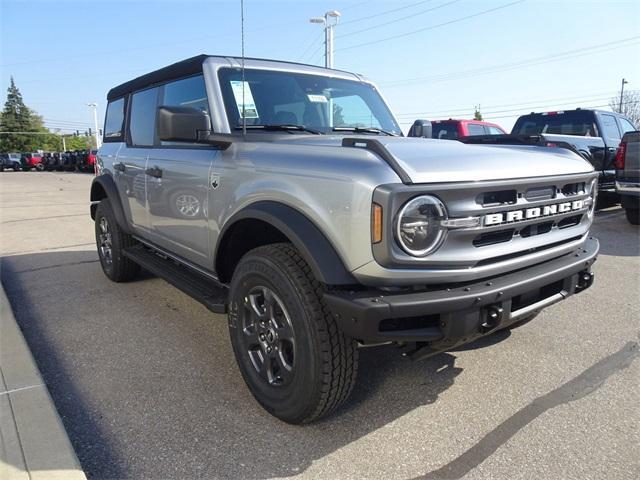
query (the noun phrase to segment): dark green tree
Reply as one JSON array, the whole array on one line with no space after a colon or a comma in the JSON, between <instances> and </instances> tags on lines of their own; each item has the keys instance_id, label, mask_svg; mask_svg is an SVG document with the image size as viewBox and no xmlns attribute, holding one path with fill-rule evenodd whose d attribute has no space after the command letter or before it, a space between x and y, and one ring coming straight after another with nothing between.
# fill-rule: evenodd
<instances>
[{"instance_id":1,"label":"dark green tree","mask_svg":"<svg viewBox=\"0 0 640 480\"><path fill-rule=\"evenodd\" d=\"M475 107L474 116L474 120L482 121L483 119L482 115L480 111L480 105L478 105Z\"/></svg>"},{"instance_id":2,"label":"dark green tree","mask_svg":"<svg viewBox=\"0 0 640 480\"><path fill-rule=\"evenodd\" d=\"M44 126L42 118L30 110L25 104L21 94L14 81L11 76L10 85L7 90L7 98L0 116L0 152L27 152L42 148L53 140L54 135L36 135L28 133L47 133L48 131ZM3 133L5 132L29 132L25 133Z\"/></svg>"}]
</instances>

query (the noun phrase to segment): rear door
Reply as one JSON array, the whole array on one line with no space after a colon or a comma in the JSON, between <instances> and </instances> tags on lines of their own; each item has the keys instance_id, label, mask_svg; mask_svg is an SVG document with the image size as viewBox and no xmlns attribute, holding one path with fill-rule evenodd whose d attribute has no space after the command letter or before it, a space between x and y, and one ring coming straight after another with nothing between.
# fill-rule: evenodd
<instances>
[{"instance_id":1,"label":"rear door","mask_svg":"<svg viewBox=\"0 0 640 480\"><path fill-rule=\"evenodd\" d=\"M156 145L150 153L147 165L147 200L152 238L155 243L188 260L206 268L211 266L208 220L208 210L210 182L209 180L212 161L219 152L209 146L194 143L157 141ZM209 108L203 75L197 75L168 83L161 87L159 104L163 106L178 106L195 108L208 112Z\"/></svg>"},{"instance_id":2,"label":"rear door","mask_svg":"<svg viewBox=\"0 0 640 480\"><path fill-rule=\"evenodd\" d=\"M130 96L129 106L128 125L126 142L119 151L117 161L114 167L114 175L116 179L123 206L129 210L130 220L133 226L140 231L146 231L150 228L147 210L146 190L147 186L146 172L148 156L153 147L155 139L155 121L159 88L155 87L134 93Z\"/></svg>"}]
</instances>

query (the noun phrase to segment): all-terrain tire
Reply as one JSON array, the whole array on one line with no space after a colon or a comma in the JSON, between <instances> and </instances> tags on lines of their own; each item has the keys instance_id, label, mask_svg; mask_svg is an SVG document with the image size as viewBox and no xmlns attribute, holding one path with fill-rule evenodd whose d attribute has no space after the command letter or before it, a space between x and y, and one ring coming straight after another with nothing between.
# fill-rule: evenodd
<instances>
[{"instance_id":1,"label":"all-terrain tire","mask_svg":"<svg viewBox=\"0 0 640 480\"><path fill-rule=\"evenodd\" d=\"M637 209L626 208L625 211L626 216L629 223L633 225L640 225L640 209L635 208Z\"/></svg>"},{"instance_id":2,"label":"all-terrain tire","mask_svg":"<svg viewBox=\"0 0 640 480\"><path fill-rule=\"evenodd\" d=\"M233 275L230 287L229 330L236 359L245 382L256 399L268 412L288 423L296 424L314 421L336 409L351 393L357 376L358 354L356 342L343 334L322 299L323 287L315 278L310 268L294 247L286 242L259 247L250 251L240 261ZM251 318L263 318L255 315L256 309L261 311L260 292L264 292L264 312L271 311L271 318L279 317L275 322L284 322L288 317L292 340L290 345L276 335L276 342L281 341L279 352L287 350L292 358L287 357L291 368L286 370L279 365L280 360L276 358L271 376L256 366L256 358L268 358L266 342L253 348L248 334L256 334L253 324L272 325L262 319L252 323ZM267 292L276 307L267 308ZM278 345L273 343L275 351Z\"/></svg>"},{"instance_id":3,"label":"all-terrain tire","mask_svg":"<svg viewBox=\"0 0 640 480\"><path fill-rule=\"evenodd\" d=\"M128 258L124 256L123 250L137 243L132 236L122 231L115 218L112 207L108 198L104 198L99 204L96 210L95 219L95 232L98 254L102 268L106 276L114 282L124 282L132 279L140 272L140 266Z\"/></svg>"}]
</instances>

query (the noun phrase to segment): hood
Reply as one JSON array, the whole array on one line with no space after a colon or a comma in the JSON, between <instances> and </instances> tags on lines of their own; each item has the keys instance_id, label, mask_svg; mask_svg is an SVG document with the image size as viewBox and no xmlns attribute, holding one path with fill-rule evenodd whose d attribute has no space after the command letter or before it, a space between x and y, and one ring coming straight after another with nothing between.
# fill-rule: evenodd
<instances>
[{"instance_id":1,"label":"hood","mask_svg":"<svg viewBox=\"0 0 640 480\"><path fill-rule=\"evenodd\" d=\"M458 141L400 137L389 137L365 135L330 135L322 136L292 135L285 138L280 137L276 143L292 143L332 147L349 148L341 146L343 138L354 137L378 140L395 159L398 164L408 175L413 183L430 183L476 181L502 180L520 178L587 173L593 171L592 164L567 149L530 146L493 145L489 146L464 144Z\"/></svg>"}]
</instances>

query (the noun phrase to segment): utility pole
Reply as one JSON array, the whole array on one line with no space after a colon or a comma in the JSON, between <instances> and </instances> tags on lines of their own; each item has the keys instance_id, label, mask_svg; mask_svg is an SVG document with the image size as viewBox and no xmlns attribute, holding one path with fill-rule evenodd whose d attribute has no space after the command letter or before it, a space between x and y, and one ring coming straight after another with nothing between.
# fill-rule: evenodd
<instances>
[{"instance_id":1,"label":"utility pole","mask_svg":"<svg viewBox=\"0 0 640 480\"><path fill-rule=\"evenodd\" d=\"M86 105L93 108L94 124L95 130L95 134L96 148L100 149L101 145L98 126L97 107L97 103L89 103Z\"/></svg>"},{"instance_id":2,"label":"utility pole","mask_svg":"<svg viewBox=\"0 0 640 480\"><path fill-rule=\"evenodd\" d=\"M341 15L339 11L333 10L325 13L324 17L315 17L308 20L312 23L322 24L324 28L325 38L325 68L333 68L334 38L334 34L333 29L337 24Z\"/></svg>"},{"instance_id":3,"label":"utility pole","mask_svg":"<svg viewBox=\"0 0 640 480\"><path fill-rule=\"evenodd\" d=\"M624 89L624 85L629 83L623 77L621 84L620 102L619 105L619 113L622 113L623 95Z\"/></svg>"}]
</instances>

